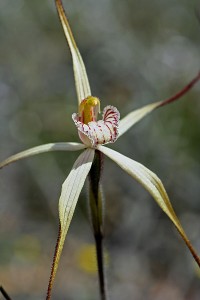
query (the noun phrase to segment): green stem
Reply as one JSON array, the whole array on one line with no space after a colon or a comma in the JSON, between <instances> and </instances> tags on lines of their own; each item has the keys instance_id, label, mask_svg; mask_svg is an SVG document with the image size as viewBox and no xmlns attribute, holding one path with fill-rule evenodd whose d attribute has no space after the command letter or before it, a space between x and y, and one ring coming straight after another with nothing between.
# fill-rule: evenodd
<instances>
[{"instance_id":1,"label":"green stem","mask_svg":"<svg viewBox=\"0 0 200 300\"><path fill-rule=\"evenodd\" d=\"M103 160L103 154L97 150L95 152L95 156L93 164L89 173L90 190L89 193L89 203L91 218L94 237L95 241L96 249L97 261L99 281L100 292L101 300L107 300L106 291L105 277L104 262L104 258L103 249L104 251L103 242L104 235L103 232L103 206L102 191L100 182L102 170Z\"/></svg>"}]
</instances>

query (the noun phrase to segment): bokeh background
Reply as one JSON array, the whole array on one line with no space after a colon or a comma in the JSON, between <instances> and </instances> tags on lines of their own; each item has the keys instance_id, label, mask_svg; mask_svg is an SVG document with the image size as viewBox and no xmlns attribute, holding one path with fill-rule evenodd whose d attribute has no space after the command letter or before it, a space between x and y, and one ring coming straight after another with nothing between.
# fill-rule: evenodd
<instances>
[{"instance_id":1,"label":"bokeh background","mask_svg":"<svg viewBox=\"0 0 200 300\"><path fill-rule=\"evenodd\" d=\"M108 104L117 106L122 116L138 107L171 96L185 85L200 71L200 2L191 0L72 0L63 0L78 45L86 65L93 93L101 99L103 107ZM60 141L78 141L76 129L71 119L71 114L77 111L77 105L70 53L52 0L18 0L12 1L0 0L0 159L27 148L44 143ZM146 191L110 161L105 159L103 182L106 202L105 234L108 286L110 299L129 300L195 300L200 299L200 274L190 254L170 222ZM58 202L61 186L79 153L44 154L19 162L0 171L0 282L14 300L44 299L58 230ZM179 102L158 110L140 122L113 145L114 149L142 163L159 175L164 184L176 211L193 244L200 254L200 83ZM81 195L68 235L58 272L52 299L67 299L92 300L99 299L97 277L93 263L93 239L88 217L86 188Z\"/></svg>"}]
</instances>

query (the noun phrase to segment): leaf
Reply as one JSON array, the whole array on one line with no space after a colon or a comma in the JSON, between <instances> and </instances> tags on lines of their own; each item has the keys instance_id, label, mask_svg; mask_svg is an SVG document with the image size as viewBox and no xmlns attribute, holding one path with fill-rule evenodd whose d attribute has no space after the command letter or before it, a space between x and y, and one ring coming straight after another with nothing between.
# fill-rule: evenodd
<instances>
[{"instance_id":1,"label":"leaf","mask_svg":"<svg viewBox=\"0 0 200 300\"><path fill-rule=\"evenodd\" d=\"M62 2L61 0L55 0L58 12L62 25L64 32L68 42L69 47L71 52L73 63L75 82L77 94L79 104L80 104L82 100L91 95L91 92L89 83L84 63L81 56L75 41L69 24L63 7Z\"/></svg>"},{"instance_id":2,"label":"leaf","mask_svg":"<svg viewBox=\"0 0 200 300\"><path fill-rule=\"evenodd\" d=\"M154 173L141 164L115 151L103 146L99 146L98 149L99 150L106 155L115 162L126 172L140 183L149 192L160 207L167 215L171 220L174 224L181 236L185 242L200 268L200 259L196 252L192 246L179 220L174 211L170 201L164 187L162 183L155 173Z\"/></svg>"},{"instance_id":3,"label":"leaf","mask_svg":"<svg viewBox=\"0 0 200 300\"><path fill-rule=\"evenodd\" d=\"M18 153L9 157L0 163L0 168L2 168L7 165L21 159L31 156L47 152L58 151L74 151L81 150L85 148L85 145L84 145L80 143L68 143L62 142L64 143L50 143L34 147L24 151Z\"/></svg>"},{"instance_id":4,"label":"leaf","mask_svg":"<svg viewBox=\"0 0 200 300\"><path fill-rule=\"evenodd\" d=\"M157 108L160 107L164 106L173 102L179 99L183 96L189 91L190 91L193 86L200 80L200 73L198 73L196 77L187 85L181 90L177 93L171 97L165 100L152 103L141 108L133 111L130 113L120 121L119 126L119 136L121 136L122 135L134 125L148 114Z\"/></svg>"},{"instance_id":5,"label":"leaf","mask_svg":"<svg viewBox=\"0 0 200 300\"><path fill-rule=\"evenodd\" d=\"M79 196L82 189L87 176L91 168L94 156L95 151L92 149L86 149L78 158L73 166L71 171L64 183L63 182L61 194L59 201L59 207L60 229L60 233L55 253L53 266L52 267L52 271L49 284L49 290L51 291L53 283L55 277L63 247L67 232L72 219L77 202Z\"/></svg>"}]
</instances>

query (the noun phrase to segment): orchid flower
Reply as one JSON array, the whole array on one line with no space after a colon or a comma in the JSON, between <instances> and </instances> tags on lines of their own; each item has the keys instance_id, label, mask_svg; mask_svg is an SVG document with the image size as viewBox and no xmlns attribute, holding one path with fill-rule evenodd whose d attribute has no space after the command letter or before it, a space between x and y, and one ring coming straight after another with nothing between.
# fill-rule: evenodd
<instances>
[{"instance_id":1,"label":"orchid flower","mask_svg":"<svg viewBox=\"0 0 200 300\"><path fill-rule=\"evenodd\" d=\"M166 100L153 103L131 112L125 117L120 120L120 113L114 106L108 105L103 110L102 119L98 121L98 115L100 112L100 100L92 95L84 63L76 44L65 13L62 4L61 0L55 0L58 12L71 53L73 62L73 66L78 103L78 112L72 115L73 122L77 128L81 143L65 142L44 144L24 151L10 157L0 163L0 168L23 158L46 152L55 151L83 151L76 160L69 174L63 184L59 201L59 214L60 228L49 285L49 290L47 299L50 299L50 293L57 269L67 232L71 222L78 199L87 177L92 168L96 153L102 153L112 160L134 179L138 181L150 194L160 207L173 223L189 249L197 263L200 267L200 258L196 253L187 236L174 210L163 185L157 175L141 164L132 159L125 156L105 146L106 144L113 143L134 125L151 112L160 107L168 104L178 99L193 87L200 78L199 73L187 86L174 96Z\"/></svg>"}]
</instances>

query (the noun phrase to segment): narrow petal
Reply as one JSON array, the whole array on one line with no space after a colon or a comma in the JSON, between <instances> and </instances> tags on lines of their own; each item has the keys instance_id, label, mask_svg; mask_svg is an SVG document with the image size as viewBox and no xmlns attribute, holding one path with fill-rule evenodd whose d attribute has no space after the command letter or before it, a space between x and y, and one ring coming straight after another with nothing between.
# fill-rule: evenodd
<instances>
[{"instance_id":1,"label":"narrow petal","mask_svg":"<svg viewBox=\"0 0 200 300\"><path fill-rule=\"evenodd\" d=\"M0 163L0 169L5 166L16 161L24 158L42 153L54 151L75 151L84 149L86 146L80 143L68 143L62 142L64 143L51 143L38 146L31 148L27 150L23 151L11 156Z\"/></svg>"},{"instance_id":2,"label":"narrow petal","mask_svg":"<svg viewBox=\"0 0 200 300\"><path fill-rule=\"evenodd\" d=\"M151 171L141 164L115 151L103 146L99 146L98 149L99 150L106 155L115 162L126 172L140 183L149 192L160 207L164 211L174 224L180 234L191 252L198 265L200 266L200 259L196 253L189 240L181 225L179 220L174 211L170 201L163 185L159 178Z\"/></svg>"},{"instance_id":3,"label":"narrow petal","mask_svg":"<svg viewBox=\"0 0 200 300\"><path fill-rule=\"evenodd\" d=\"M75 78L75 82L78 99L79 104L80 104L82 100L91 95L91 92L89 83L84 63L78 49L75 41L70 27L63 7L62 2L61 0L55 0L58 12L63 28L66 37L68 42L69 47L71 52L73 63L74 74Z\"/></svg>"},{"instance_id":4,"label":"narrow petal","mask_svg":"<svg viewBox=\"0 0 200 300\"><path fill-rule=\"evenodd\" d=\"M157 108L171 103L179 99L187 93L200 79L200 73L198 73L196 77L187 85L180 91L176 94L169 98L162 101L155 102L145 106L130 113L120 121L119 128L119 136L123 135L123 134L135 124L143 118L148 114Z\"/></svg>"},{"instance_id":5,"label":"narrow petal","mask_svg":"<svg viewBox=\"0 0 200 300\"><path fill-rule=\"evenodd\" d=\"M160 105L161 102L160 101L158 102L149 104L139 109L137 109L128 114L127 116L122 119L121 120L119 124L119 136L123 135L126 131L127 131L134 125L148 114L151 112Z\"/></svg>"},{"instance_id":6,"label":"narrow petal","mask_svg":"<svg viewBox=\"0 0 200 300\"><path fill-rule=\"evenodd\" d=\"M92 149L86 149L78 158L73 166L71 171L67 178L64 182L62 186L61 195L59 201L59 212L61 231L60 229L60 234L54 259L54 264L52 269L51 280L50 286L52 286L58 266L59 261L68 229L77 203L78 198L83 187L84 183L92 165L93 160L95 151Z\"/></svg>"}]
</instances>

